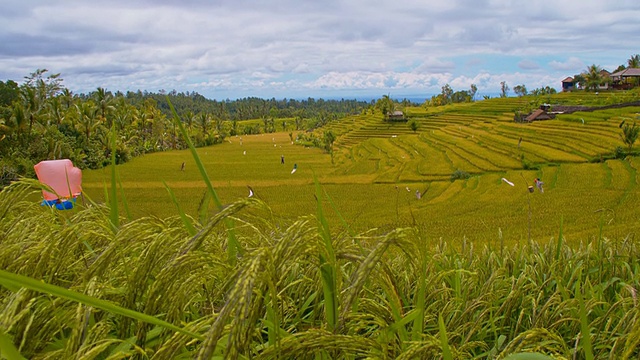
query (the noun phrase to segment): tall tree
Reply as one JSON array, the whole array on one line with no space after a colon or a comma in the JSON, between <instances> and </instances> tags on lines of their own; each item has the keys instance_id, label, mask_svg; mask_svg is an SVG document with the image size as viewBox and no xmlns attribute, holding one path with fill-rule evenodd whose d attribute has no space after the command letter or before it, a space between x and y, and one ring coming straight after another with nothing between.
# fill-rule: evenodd
<instances>
[{"instance_id":1,"label":"tall tree","mask_svg":"<svg viewBox=\"0 0 640 360\"><path fill-rule=\"evenodd\" d=\"M47 114L50 123L52 123L56 125L60 125L63 121L66 113L60 100L60 96L58 96L51 99L47 104Z\"/></svg>"},{"instance_id":2,"label":"tall tree","mask_svg":"<svg viewBox=\"0 0 640 360\"><path fill-rule=\"evenodd\" d=\"M15 132L15 137L21 146L24 144L24 133L28 123L28 119L23 106L22 102L15 101L13 105L10 121L7 124L8 126L7 133L12 136Z\"/></svg>"},{"instance_id":3,"label":"tall tree","mask_svg":"<svg viewBox=\"0 0 640 360\"><path fill-rule=\"evenodd\" d=\"M46 69L39 69L25 77L25 81L22 87L29 87L35 89L37 93L36 95L41 102L58 94L62 89L62 80L60 77L60 73L56 74L52 74L45 77L45 74L49 71Z\"/></svg>"},{"instance_id":4,"label":"tall tree","mask_svg":"<svg viewBox=\"0 0 640 360\"><path fill-rule=\"evenodd\" d=\"M91 139L92 131L99 125L99 121L96 117L98 110L93 102L93 101L88 100L76 105L77 113L78 113L79 125L86 138L87 144Z\"/></svg>"},{"instance_id":5,"label":"tall tree","mask_svg":"<svg viewBox=\"0 0 640 360\"><path fill-rule=\"evenodd\" d=\"M579 89L584 88L586 87L586 83L585 74L583 73L579 74L578 74L573 77L575 83Z\"/></svg>"},{"instance_id":6,"label":"tall tree","mask_svg":"<svg viewBox=\"0 0 640 360\"><path fill-rule=\"evenodd\" d=\"M96 91L93 94L97 104L99 110L99 114L101 118L101 121L105 122L107 128L111 128L111 120L106 116L115 109L113 105L113 97L112 93L108 91L101 87L98 87Z\"/></svg>"},{"instance_id":7,"label":"tall tree","mask_svg":"<svg viewBox=\"0 0 640 360\"><path fill-rule=\"evenodd\" d=\"M19 87L16 82L11 80L7 80L6 83L1 81L0 82L0 107L5 106L10 106L13 102L19 98Z\"/></svg>"},{"instance_id":8,"label":"tall tree","mask_svg":"<svg viewBox=\"0 0 640 360\"><path fill-rule=\"evenodd\" d=\"M73 104L73 95L71 91L69 89L65 88L61 91L60 96L62 99L62 101L65 105L68 110Z\"/></svg>"},{"instance_id":9,"label":"tall tree","mask_svg":"<svg viewBox=\"0 0 640 360\"><path fill-rule=\"evenodd\" d=\"M469 96L471 97L471 101L473 101L475 100L475 96L477 93L478 89L476 84L471 84L470 87Z\"/></svg>"},{"instance_id":10,"label":"tall tree","mask_svg":"<svg viewBox=\"0 0 640 360\"><path fill-rule=\"evenodd\" d=\"M209 115L206 113L202 112L197 116L198 124L202 131L204 137L207 137L208 135L210 120L211 122Z\"/></svg>"},{"instance_id":11,"label":"tall tree","mask_svg":"<svg viewBox=\"0 0 640 360\"><path fill-rule=\"evenodd\" d=\"M500 97L504 98L508 96L508 91L509 93L510 89L506 82L507 81L502 81L501 83L500 81L501 89L501 93Z\"/></svg>"},{"instance_id":12,"label":"tall tree","mask_svg":"<svg viewBox=\"0 0 640 360\"><path fill-rule=\"evenodd\" d=\"M586 88L596 91L603 81L602 75L601 74L602 68L597 65L593 64L588 67L586 73L583 74L586 84Z\"/></svg>"},{"instance_id":13,"label":"tall tree","mask_svg":"<svg viewBox=\"0 0 640 360\"><path fill-rule=\"evenodd\" d=\"M523 84L519 85L516 85L513 89L513 90L516 94L519 97L526 96L528 92L527 91L526 86Z\"/></svg>"},{"instance_id":14,"label":"tall tree","mask_svg":"<svg viewBox=\"0 0 640 360\"><path fill-rule=\"evenodd\" d=\"M444 104L448 104L452 102L452 95L455 93L449 84L445 84L441 89L441 93L443 100Z\"/></svg>"},{"instance_id":15,"label":"tall tree","mask_svg":"<svg viewBox=\"0 0 640 360\"><path fill-rule=\"evenodd\" d=\"M24 106L24 112L28 120L28 127L27 136L31 137L32 132L34 124L39 121L39 117L43 103L38 95L37 89L31 86L23 86L21 89L21 99Z\"/></svg>"}]
</instances>

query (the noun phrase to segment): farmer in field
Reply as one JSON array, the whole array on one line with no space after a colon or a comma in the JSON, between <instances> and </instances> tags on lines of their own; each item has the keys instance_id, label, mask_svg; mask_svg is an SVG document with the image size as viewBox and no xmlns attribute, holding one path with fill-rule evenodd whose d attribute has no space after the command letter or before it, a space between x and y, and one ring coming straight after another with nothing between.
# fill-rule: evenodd
<instances>
[{"instance_id":1,"label":"farmer in field","mask_svg":"<svg viewBox=\"0 0 640 360\"><path fill-rule=\"evenodd\" d=\"M537 177L534 181L535 184L538 188L541 193L545 192L544 191L543 189L543 185L544 183L538 178Z\"/></svg>"}]
</instances>

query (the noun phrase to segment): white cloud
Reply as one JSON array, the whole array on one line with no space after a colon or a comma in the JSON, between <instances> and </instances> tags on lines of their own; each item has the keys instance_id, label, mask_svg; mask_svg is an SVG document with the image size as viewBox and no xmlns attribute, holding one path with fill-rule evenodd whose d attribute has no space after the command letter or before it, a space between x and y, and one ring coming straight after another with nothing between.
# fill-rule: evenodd
<instances>
[{"instance_id":1,"label":"white cloud","mask_svg":"<svg viewBox=\"0 0 640 360\"><path fill-rule=\"evenodd\" d=\"M517 63L518 67L524 70L533 70L540 69L540 65L536 62L531 60L526 59L519 62Z\"/></svg>"},{"instance_id":2,"label":"white cloud","mask_svg":"<svg viewBox=\"0 0 640 360\"><path fill-rule=\"evenodd\" d=\"M578 58L574 57L567 58L567 60L563 62L555 60L550 62L549 65L552 69L556 70L565 71L576 71L581 70L586 67L584 62Z\"/></svg>"},{"instance_id":3,"label":"white cloud","mask_svg":"<svg viewBox=\"0 0 640 360\"><path fill-rule=\"evenodd\" d=\"M564 75L581 71L590 63L616 66L638 51L636 36L640 31L640 2L627 0L609 3L596 0L540 1L519 3L503 0L453 0L437 3L411 0L372 4L362 0L349 1L276 0L267 2L221 0L217 1L191 0L177 3L168 0L132 2L122 0L85 2L81 0L36 2L5 0L0 5L0 79L19 80L39 67L59 72L73 91L90 91L100 86L115 90L197 89L204 94L258 92L267 94L271 91L305 98L307 92L362 90L437 90L447 82L462 90L474 82L482 89L499 88L500 78L512 83L526 83L528 88L540 87L541 80L552 86Z\"/></svg>"}]
</instances>

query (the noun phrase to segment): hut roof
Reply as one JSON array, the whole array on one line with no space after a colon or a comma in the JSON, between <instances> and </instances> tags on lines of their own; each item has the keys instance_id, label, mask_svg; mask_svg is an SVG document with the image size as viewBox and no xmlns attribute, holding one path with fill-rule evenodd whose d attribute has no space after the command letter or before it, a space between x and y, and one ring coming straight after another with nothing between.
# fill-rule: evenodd
<instances>
[{"instance_id":1,"label":"hut roof","mask_svg":"<svg viewBox=\"0 0 640 360\"><path fill-rule=\"evenodd\" d=\"M529 122L537 120L547 120L551 119L551 116L545 111L541 109L536 109L538 110L533 111L530 115L525 118L525 121Z\"/></svg>"},{"instance_id":2,"label":"hut roof","mask_svg":"<svg viewBox=\"0 0 640 360\"><path fill-rule=\"evenodd\" d=\"M640 77L640 68L628 68L611 74L611 77Z\"/></svg>"}]
</instances>

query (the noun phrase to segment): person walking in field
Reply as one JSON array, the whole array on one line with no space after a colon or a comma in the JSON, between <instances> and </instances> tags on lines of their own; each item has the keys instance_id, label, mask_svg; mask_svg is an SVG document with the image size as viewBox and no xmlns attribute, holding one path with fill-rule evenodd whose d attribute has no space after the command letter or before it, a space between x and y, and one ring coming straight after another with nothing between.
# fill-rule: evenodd
<instances>
[{"instance_id":1,"label":"person walking in field","mask_svg":"<svg viewBox=\"0 0 640 360\"><path fill-rule=\"evenodd\" d=\"M534 181L535 184L538 188L541 193L544 193L543 186L544 183L538 178L537 177Z\"/></svg>"}]
</instances>

